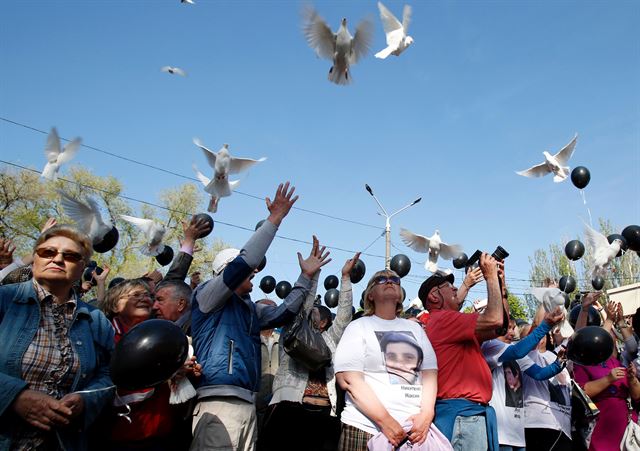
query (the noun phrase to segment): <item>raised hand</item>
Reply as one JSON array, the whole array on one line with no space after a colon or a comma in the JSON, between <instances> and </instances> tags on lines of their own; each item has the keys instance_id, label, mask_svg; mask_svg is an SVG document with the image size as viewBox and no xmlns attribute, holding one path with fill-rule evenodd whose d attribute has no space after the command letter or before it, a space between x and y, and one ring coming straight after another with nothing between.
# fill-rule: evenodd
<instances>
[{"instance_id":1,"label":"raised hand","mask_svg":"<svg viewBox=\"0 0 640 451\"><path fill-rule=\"evenodd\" d=\"M289 182L286 182L283 186L282 182L278 187L273 202L268 196L266 199L266 204L270 214L268 220L278 227L291 209L294 203L298 200L298 196L293 197L295 190L293 186L289 190Z\"/></svg>"},{"instance_id":2,"label":"raised hand","mask_svg":"<svg viewBox=\"0 0 640 451\"><path fill-rule=\"evenodd\" d=\"M108 275L110 271L110 267L106 265L105 264L102 273L98 274L97 274L96 270L93 270L92 275L95 280L96 280L97 284L101 284L100 283L104 284Z\"/></svg>"},{"instance_id":3,"label":"raised hand","mask_svg":"<svg viewBox=\"0 0 640 451\"><path fill-rule=\"evenodd\" d=\"M588 309L588 307L598 300L601 295L601 294L600 290L596 292L590 292L584 296L583 296L581 305L583 309Z\"/></svg>"},{"instance_id":4,"label":"raised hand","mask_svg":"<svg viewBox=\"0 0 640 451\"><path fill-rule=\"evenodd\" d=\"M560 307L556 307L553 311L549 312L544 315L544 321L551 326L555 325L564 319L564 314L561 308Z\"/></svg>"},{"instance_id":5,"label":"raised hand","mask_svg":"<svg viewBox=\"0 0 640 451\"><path fill-rule=\"evenodd\" d=\"M51 217L49 218L48 218L44 225L43 225L41 229L41 233L43 233L50 228L56 225L57 225L57 221L55 218Z\"/></svg>"},{"instance_id":6,"label":"raised hand","mask_svg":"<svg viewBox=\"0 0 640 451\"><path fill-rule=\"evenodd\" d=\"M314 234L312 248L309 257L305 260L299 252L297 253L300 267L303 274L310 279L311 279L320 268L330 262L332 260L328 257L330 252L325 252L326 248L325 246L320 246L317 238Z\"/></svg>"},{"instance_id":7,"label":"raised hand","mask_svg":"<svg viewBox=\"0 0 640 451\"><path fill-rule=\"evenodd\" d=\"M181 245L187 245L194 249L195 242L199 237L204 235L208 233L211 229L210 224L205 220L200 218L198 219L194 215L189 222L185 221L182 222L182 226L184 235L184 239Z\"/></svg>"},{"instance_id":8,"label":"raised hand","mask_svg":"<svg viewBox=\"0 0 640 451\"><path fill-rule=\"evenodd\" d=\"M482 270L478 267L470 270L466 275L462 283L467 286L469 289L475 285L483 280Z\"/></svg>"},{"instance_id":9,"label":"raised hand","mask_svg":"<svg viewBox=\"0 0 640 451\"><path fill-rule=\"evenodd\" d=\"M354 256L353 258L347 260L344 265L342 269L342 276L344 277L349 276L351 271L358 260L361 253L357 252Z\"/></svg>"},{"instance_id":10,"label":"raised hand","mask_svg":"<svg viewBox=\"0 0 640 451\"><path fill-rule=\"evenodd\" d=\"M8 239L4 239L0 238L0 269L2 269L9 265L13 262L13 254L16 248L14 244Z\"/></svg>"},{"instance_id":11,"label":"raised hand","mask_svg":"<svg viewBox=\"0 0 640 451\"><path fill-rule=\"evenodd\" d=\"M498 263L496 259L489 254L483 253L480 258L480 268L485 279L494 278L492 277L497 277L498 269Z\"/></svg>"}]
</instances>

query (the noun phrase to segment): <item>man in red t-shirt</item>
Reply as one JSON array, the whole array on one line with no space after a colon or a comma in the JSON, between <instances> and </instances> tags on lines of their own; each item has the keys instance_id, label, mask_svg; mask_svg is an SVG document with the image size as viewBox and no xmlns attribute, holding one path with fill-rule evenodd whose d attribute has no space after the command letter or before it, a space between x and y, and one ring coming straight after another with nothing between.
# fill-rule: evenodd
<instances>
[{"instance_id":1,"label":"man in red t-shirt","mask_svg":"<svg viewBox=\"0 0 640 451\"><path fill-rule=\"evenodd\" d=\"M449 438L455 450L492 450L498 446L495 412L488 404L492 394L492 382L491 373L480 349L481 342L497 337L496 331L503 323L503 308L501 291L498 280L498 263L492 256L483 253L480 259L480 268L487 284L488 304L484 312L467 314L459 312L464 300L459 298L452 274L445 276L437 273L428 278L421 286L418 295L430 315L425 330L436 354L438 365L438 387L435 424Z\"/></svg>"}]
</instances>

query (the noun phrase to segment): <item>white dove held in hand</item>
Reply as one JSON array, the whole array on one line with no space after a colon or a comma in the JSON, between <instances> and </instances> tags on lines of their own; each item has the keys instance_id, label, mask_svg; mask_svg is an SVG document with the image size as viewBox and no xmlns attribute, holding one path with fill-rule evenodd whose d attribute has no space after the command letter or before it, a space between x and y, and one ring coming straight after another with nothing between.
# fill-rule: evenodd
<instances>
[{"instance_id":1,"label":"white dove held in hand","mask_svg":"<svg viewBox=\"0 0 640 451\"><path fill-rule=\"evenodd\" d=\"M399 56L405 50L414 42L413 38L407 35L412 10L410 5L405 5L403 11L403 21L401 24L396 17L379 1L378 6L386 37L387 47L374 55L377 58L384 59L391 55Z\"/></svg>"},{"instance_id":2,"label":"white dove held in hand","mask_svg":"<svg viewBox=\"0 0 640 451\"><path fill-rule=\"evenodd\" d=\"M54 126L48 136L45 149L45 154L47 162L41 175L44 178L52 181L56 181L60 167L71 160L78 151L81 144L81 138L77 138L65 145L63 149L61 150L59 137L56 129Z\"/></svg>"},{"instance_id":3,"label":"white dove held in hand","mask_svg":"<svg viewBox=\"0 0 640 451\"><path fill-rule=\"evenodd\" d=\"M515 172L519 175L531 178L535 178L544 176L550 173L554 174L553 181L557 183L564 181L569 176L570 167L565 165L567 164L574 151L578 135L576 134L569 144L564 147L557 153L553 155L546 151L542 152L546 161L540 164L523 171Z\"/></svg>"},{"instance_id":4,"label":"white dove held in hand","mask_svg":"<svg viewBox=\"0 0 640 451\"><path fill-rule=\"evenodd\" d=\"M303 31L309 45L319 57L333 60L333 65L330 69L328 77L331 82L341 85L349 84L351 80L349 67L357 62L368 53L372 41L373 29L371 22L365 19L359 23L354 36L351 35L347 27L347 19L343 17L340 27L337 32L333 33L325 21L312 7L305 9L305 16Z\"/></svg>"},{"instance_id":5,"label":"white dove held in hand","mask_svg":"<svg viewBox=\"0 0 640 451\"><path fill-rule=\"evenodd\" d=\"M110 232L113 226L109 220L103 221L98 203L90 197L86 197L86 203L74 198L62 191L58 190L65 213L68 216L77 224L78 228L92 239L93 244L101 242L106 234Z\"/></svg>"},{"instance_id":6,"label":"white dove held in hand","mask_svg":"<svg viewBox=\"0 0 640 451\"><path fill-rule=\"evenodd\" d=\"M617 255L620 252L622 241L618 239L613 240L613 242L609 243L606 237L589 226L585 224L585 233L587 246L589 247L593 258L593 266L592 276L594 277L598 275L604 277L606 270L610 263Z\"/></svg>"},{"instance_id":7,"label":"white dove held in hand","mask_svg":"<svg viewBox=\"0 0 640 451\"><path fill-rule=\"evenodd\" d=\"M438 272L438 268L437 261L439 257L449 260L453 259L463 251L460 245L449 245L442 242L438 229L433 236L429 237L421 235L415 234L405 229L401 229L400 234L404 243L409 247L415 251L429 254L428 259L425 263L425 269L433 273Z\"/></svg>"},{"instance_id":8,"label":"white dove held in hand","mask_svg":"<svg viewBox=\"0 0 640 451\"><path fill-rule=\"evenodd\" d=\"M532 293L537 300L542 303L546 313L553 311L556 307L560 307L563 314L564 314L564 318L557 326L562 337L565 338L569 337L574 333L574 329L571 326L568 319L568 314L565 305L565 298L562 291L557 288L533 288Z\"/></svg>"},{"instance_id":9,"label":"white dove held in hand","mask_svg":"<svg viewBox=\"0 0 640 451\"><path fill-rule=\"evenodd\" d=\"M146 244L141 248L141 252L145 255L153 257L157 256L164 250L165 246L162 241L166 232L166 230L164 226L152 220L134 217L126 215L119 215L122 219L134 225L142 231L144 235Z\"/></svg>"}]
</instances>

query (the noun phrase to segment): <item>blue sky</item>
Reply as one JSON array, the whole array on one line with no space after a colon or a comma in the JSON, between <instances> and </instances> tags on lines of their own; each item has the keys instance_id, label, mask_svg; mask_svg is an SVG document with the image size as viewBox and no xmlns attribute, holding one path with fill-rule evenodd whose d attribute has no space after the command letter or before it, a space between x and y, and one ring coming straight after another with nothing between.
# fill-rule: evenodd
<instances>
[{"instance_id":1,"label":"blue sky","mask_svg":"<svg viewBox=\"0 0 640 451\"><path fill-rule=\"evenodd\" d=\"M348 18L351 31L362 18L371 16L376 28L372 53L352 69L353 85L338 87L325 80L331 62L317 59L300 32L301 3L292 1L199 1L193 6L164 1L50 1L4 2L0 3L0 116L44 130L56 125L62 137L82 136L85 144L192 176L191 163L206 169L204 158L191 141L196 135L213 150L228 142L234 155L269 159L242 176L241 191L259 196L272 195L279 180L292 180L300 195L299 207L382 227L384 222L363 185L368 182L388 210L396 210L420 195L423 201L392 220L392 254L404 252L415 261L411 274L427 277L420 263L426 258L403 245L398 235L400 226L430 236L437 227L446 242L461 244L469 255L477 248L492 251L499 243L511 253L506 270L511 278L526 279L533 251L582 233L581 217L588 218L578 191L569 181L555 185L550 177L529 180L513 173L541 162L544 149L554 153L579 132L578 144L570 165L588 166L593 177L585 192L594 218L603 217L622 227L640 222L640 5L636 2L518 1L414 1L411 30L415 43L405 54L382 61L372 57L385 43L375 1L315 2L315 7L335 30L343 16ZM159 190L185 183L184 179L141 167L83 148L74 161L101 175L114 175L123 181L127 195L156 203ZM281 227L280 235L306 240L315 232L325 244L346 249L363 249L381 233L375 228L343 222L295 210ZM2 159L36 168L44 166L44 135L0 121L0 152ZM222 201L216 220L249 227L267 215L263 202L236 194ZM294 280L297 274L296 250L307 251L306 245L277 238L270 250L267 272L279 279ZM238 247L249 237L246 231L219 224L214 234ZM322 276L338 272L348 253L333 251L333 261ZM190 75L184 79L159 72L165 64L184 68ZM383 258L366 256L368 273L383 267ZM416 295L419 283L417 276L403 283L411 298ZM384 239L378 240L367 252L384 256ZM403 3L388 0L385 5L400 16ZM525 283L513 281L513 292L523 292Z\"/></svg>"}]
</instances>

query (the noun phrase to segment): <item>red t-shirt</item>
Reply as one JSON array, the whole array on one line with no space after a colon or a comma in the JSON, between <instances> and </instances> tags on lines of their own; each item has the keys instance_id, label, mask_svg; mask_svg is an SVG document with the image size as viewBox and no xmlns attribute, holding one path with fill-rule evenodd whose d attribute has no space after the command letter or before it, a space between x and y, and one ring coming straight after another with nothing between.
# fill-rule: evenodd
<instances>
[{"instance_id":1,"label":"red t-shirt","mask_svg":"<svg viewBox=\"0 0 640 451\"><path fill-rule=\"evenodd\" d=\"M445 310L436 310L430 312L429 320L424 328L436 354L438 365L438 389L437 398L442 399L462 398L485 404L489 402L492 396L492 381L491 372L482 354L479 342L475 334L475 328L479 313L473 313L469 314Z\"/></svg>"}]
</instances>

